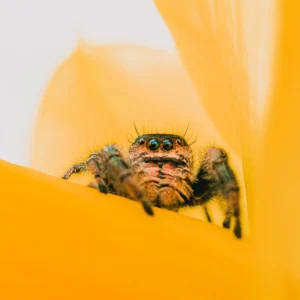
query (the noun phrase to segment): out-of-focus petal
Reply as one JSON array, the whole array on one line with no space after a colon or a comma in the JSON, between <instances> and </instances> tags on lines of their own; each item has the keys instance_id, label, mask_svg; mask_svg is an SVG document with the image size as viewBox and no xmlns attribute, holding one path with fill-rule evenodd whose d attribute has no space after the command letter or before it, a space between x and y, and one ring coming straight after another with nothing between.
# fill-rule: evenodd
<instances>
[{"instance_id":1,"label":"out-of-focus petal","mask_svg":"<svg viewBox=\"0 0 300 300\"><path fill-rule=\"evenodd\" d=\"M134 129L135 122L140 133L153 131L183 133L190 122L190 129L186 136L191 136L190 141L197 137L194 149L207 144L212 138L222 143L212 123L198 104L196 93L186 74L179 58L175 55L163 51L137 46L115 45L111 46L107 45L100 46L92 45L81 42L76 50L56 71L41 103L34 133L34 137L31 155L31 165L35 168L54 175L58 174L75 161L89 154L91 150L100 149L106 142L116 142L127 147L131 144L127 140L133 140L137 135Z\"/></svg>"},{"instance_id":2,"label":"out-of-focus petal","mask_svg":"<svg viewBox=\"0 0 300 300\"><path fill-rule=\"evenodd\" d=\"M81 42L75 52L56 71L41 103L34 133L31 155L31 167L53 175L60 175L74 163L84 160L95 150L99 151L106 143L118 143L126 148L130 146L128 139L132 141L137 135L134 130L134 121L140 132L178 133L183 135L189 123L189 129L186 136L191 143L195 140L193 147L197 166L198 152L212 143L224 147L230 154L231 163L239 176L242 180L242 170L239 158L222 139L199 103L197 98L197 94L186 73L179 57L164 51L151 49L139 46L111 45L96 46ZM243 197L242 206L242 217L244 232L248 233L247 211L245 197ZM86 179L82 177L71 179L75 182L86 183L92 179L87 173ZM202 208L197 208L192 214L200 218L205 219ZM214 222L222 224L222 216L218 213L214 213ZM212 204L214 210L221 211L216 205Z\"/></svg>"},{"instance_id":3,"label":"out-of-focus petal","mask_svg":"<svg viewBox=\"0 0 300 300\"><path fill-rule=\"evenodd\" d=\"M156 0L155 2L174 38L178 50L198 91L199 98L225 140L232 146L237 153L241 153L241 138L243 131L241 120L247 116L248 110L249 88L249 80L247 66L247 59L245 51L245 41L241 24L243 15L240 1L203 1L181 0L177 1L163 0Z\"/></svg>"},{"instance_id":4,"label":"out-of-focus petal","mask_svg":"<svg viewBox=\"0 0 300 300\"><path fill-rule=\"evenodd\" d=\"M274 59L273 70L273 80L269 91L268 104L265 110L264 121L261 143L256 145L255 184L257 186L255 195L254 220L253 235L255 256L259 264L264 267L255 275L262 289L256 293L257 299L299 299L300 295L300 222L299 179L300 161L299 157L300 149L300 124L299 120L300 112L300 37L299 33L300 23L299 15L300 6L298 1L279 1L279 13L276 36L276 42L277 46Z\"/></svg>"}]
</instances>

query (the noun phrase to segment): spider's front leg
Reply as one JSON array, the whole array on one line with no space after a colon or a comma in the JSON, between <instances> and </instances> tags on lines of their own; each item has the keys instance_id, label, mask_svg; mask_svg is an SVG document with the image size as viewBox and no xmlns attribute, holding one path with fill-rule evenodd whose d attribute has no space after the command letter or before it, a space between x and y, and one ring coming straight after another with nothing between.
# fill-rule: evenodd
<instances>
[{"instance_id":1,"label":"spider's front leg","mask_svg":"<svg viewBox=\"0 0 300 300\"><path fill-rule=\"evenodd\" d=\"M141 202L146 213L150 215L154 215L150 202L147 200L138 183L137 176L134 171L129 162L126 161L117 145L109 145L102 150L91 155L86 162L82 163L76 164L69 169L67 171L62 177L63 179L67 179L74 173L80 173L84 171L90 171L94 176L99 188L100 192L107 193L109 192L127 197Z\"/></svg>"},{"instance_id":2,"label":"spider's front leg","mask_svg":"<svg viewBox=\"0 0 300 300\"><path fill-rule=\"evenodd\" d=\"M68 179L74 174L81 173L86 171L90 171L94 176L97 182L99 191L103 193L108 193L108 189L106 184L102 176L101 177L101 172L102 166L97 162L99 161L101 156L100 152L92 154L86 162L76 164L71 167L66 171L62 177L62 179Z\"/></svg>"},{"instance_id":3,"label":"spider's front leg","mask_svg":"<svg viewBox=\"0 0 300 300\"><path fill-rule=\"evenodd\" d=\"M219 195L226 201L226 206L227 206L225 219L222 226L230 229L231 217L234 216L236 220L234 228L234 232L237 237L241 239L242 233L240 221L239 192L239 187L234 172L229 166L226 152L223 149L212 147L211 146L203 156L200 169L197 175L197 178L193 186L195 201L201 204L205 204L212 198Z\"/></svg>"}]
</instances>

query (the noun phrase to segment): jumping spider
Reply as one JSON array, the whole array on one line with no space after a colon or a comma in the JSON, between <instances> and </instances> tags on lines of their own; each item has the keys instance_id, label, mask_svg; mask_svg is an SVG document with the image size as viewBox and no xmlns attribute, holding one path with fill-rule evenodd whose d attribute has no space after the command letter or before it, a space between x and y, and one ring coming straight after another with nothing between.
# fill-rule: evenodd
<instances>
[{"instance_id":1,"label":"jumping spider","mask_svg":"<svg viewBox=\"0 0 300 300\"><path fill-rule=\"evenodd\" d=\"M153 215L152 205L158 207L176 211L181 207L188 206L203 205L216 196L221 196L226 202L226 215L222 226L229 229L231 217L235 216L234 234L240 239L242 235L240 222L239 195L239 187L234 173L228 163L227 154L223 149L215 147L208 148L202 158L199 170L194 175L193 166L193 157L191 148L184 138L178 135L170 134L146 134L137 137L126 154L118 145L108 145L99 152L95 152L84 162L73 165L61 178L68 179L74 173L80 173L84 171L90 171L94 176L100 192L117 194L141 202L147 214Z\"/></svg>"}]
</instances>

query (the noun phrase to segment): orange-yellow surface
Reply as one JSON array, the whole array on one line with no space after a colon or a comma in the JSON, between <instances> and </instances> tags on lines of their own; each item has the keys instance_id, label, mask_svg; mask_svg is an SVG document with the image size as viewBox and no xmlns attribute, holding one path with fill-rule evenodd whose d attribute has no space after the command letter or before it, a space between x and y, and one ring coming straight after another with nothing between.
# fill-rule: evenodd
<instances>
[{"instance_id":1,"label":"orange-yellow surface","mask_svg":"<svg viewBox=\"0 0 300 300\"><path fill-rule=\"evenodd\" d=\"M33 300L44 299L183 299L246 299L244 293L248 290L249 270L249 255L247 242L240 243L231 232L211 224L161 209L155 209L155 218L145 214L140 204L117 196L104 195L93 189L72 183L31 170L0 161L1 198L0 205L0 234L1 238L0 259L0 299L28 299Z\"/></svg>"}]
</instances>

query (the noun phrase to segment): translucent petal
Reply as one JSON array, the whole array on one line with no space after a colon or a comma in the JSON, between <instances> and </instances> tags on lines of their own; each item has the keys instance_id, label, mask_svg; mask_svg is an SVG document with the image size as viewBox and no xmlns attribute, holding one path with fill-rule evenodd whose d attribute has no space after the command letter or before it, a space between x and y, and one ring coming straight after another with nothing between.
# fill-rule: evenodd
<instances>
[{"instance_id":1,"label":"translucent petal","mask_svg":"<svg viewBox=\"0 0 300 300\"><path fill-rule=\"evenodd\" d=\"M198 101L196 93L178 57L167 52L136 46L115 45L97 46L81 42L75 51L56 71L41 102L34 132L31 155L31 167L56 176L62 175L72 164L85 160L94 151L99 151L106 143L117 143L127 148L137 135L134 129L135 122L140 133L146 132L175 133L183 134L190 124L186 137L190 143L194 142L193 146L196 168L199 164L199 153L204 148L212 144L224 147L230 155L230 160L240 179L242 190L242 220L245 234L248 233L247 211L241 164L239 158L224 141L220 136ZM215 222L221 226L223 217L218 205L211 203ZM192 212L184 210L184 213L206 219L202 208L194 208ZM87 173L86 178L76 176L72 181L84 184L89 183L92 179Z\"/></svg>"}]
</instances>

